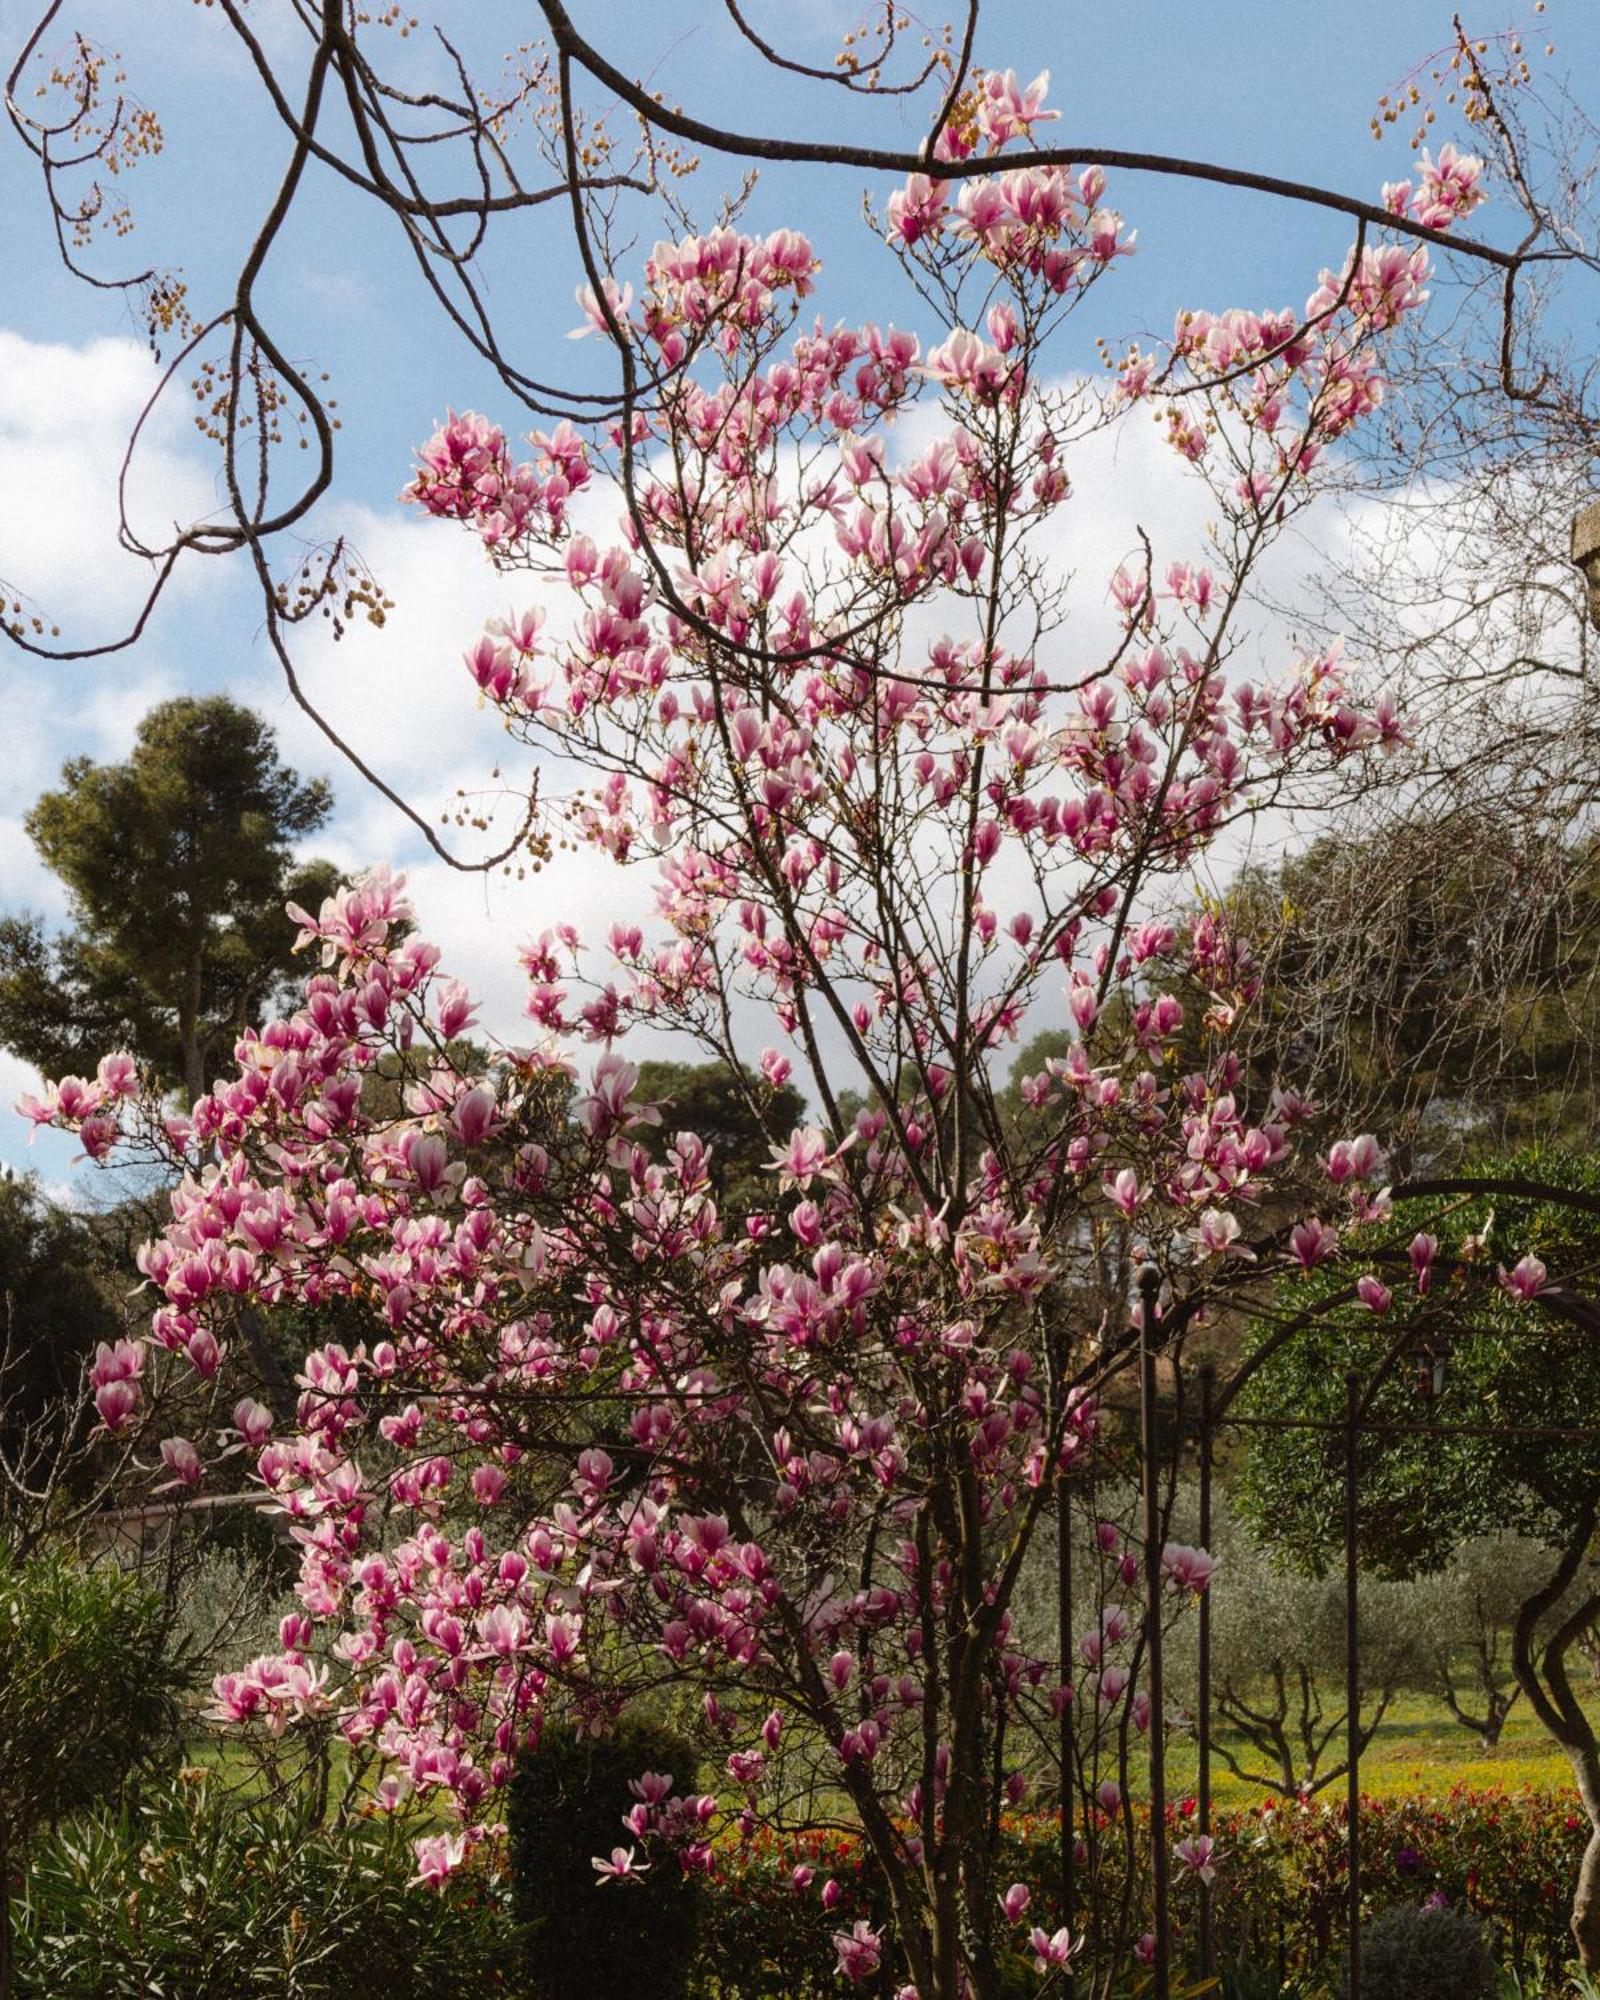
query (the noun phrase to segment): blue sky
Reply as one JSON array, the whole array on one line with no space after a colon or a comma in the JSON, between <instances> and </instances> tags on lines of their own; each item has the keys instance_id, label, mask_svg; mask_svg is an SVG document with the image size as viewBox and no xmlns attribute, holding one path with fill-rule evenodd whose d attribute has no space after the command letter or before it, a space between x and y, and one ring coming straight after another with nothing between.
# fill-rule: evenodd
<instances>
[{"instance_id":1,"label":"blue sky","mask_svg":"<svg viewBox=\"0 0 1600 2000\"><path fill-rule=\"evenodd\" d=\"M492 718L476 712L458 657L485 617L516 598L464 542L407 518L395 503L413 447L448 405L482 408L519 430L524 424L431 308L392 224L327 175L316 174L266 271L259 297L293 356L330 371L343 425L335 494L322 525L352 533L399 604L388 631L304 647L309 685L369 759L435 818L456 786L479 783L507 746ZM1408 125L1374 145L1368 123L1377 101L1449 35L1449 7L1430 0L1125 1L1117 10L1054 0L985 0L981 61L1052 74L1053 142L1124 146L1226 162L1376 197L1380 183L1406 173ZM154 376L124 305L60 272L31 165L9 134L0 156L0 429L0 574L80 640L111 636L137 600L138 569L112 547L107 491L126 427ZM0 769L0 903L59 912L59 900L22 836L21 815L70 754L124 755L142 710L171 692L226 688L268 712L295 762L335 780L340 816L317 845L351 867L380 857L419 862L418 843L396 814L337 763L288 704L260 645L259 617L241 569L207 561L184 575L137 648L98 663L32 668L8 652L7 755ZM162 116L167 150L127 180L140 227L126 242L103 237L88 254L100 270L181 264L198 311L214 310L266 205L288 147L218 10L180 0L71 0L60 22L121 53L129 88ZM1149 175L1113 174L1107 198L1138 228L1140 255L1122 266L1058 357L1062 370L1093 364L1092 337L1166 330L1178 305L1297 304L1351 238L1341 218ZM910 145L922 129L912 111L803 85L777 87L739 47L716 0L591 0L573 11L618 60L695 113L750 128ZM514 947L523 936L585 904L594 884L574 869L523 886L455 876L424 860L414 873L423 922L504 1020L515 1011ZM918 321L885 253L861 222L859 172L781 169L764 178L748 213L755 224L803 228L825 258L817 305L828 316ZM600 343L570 343L576 263L554 208L500 231L483 260L484 283L526 366L574 386L596 386ZM136 516L155 524L211 503L216 476L178 383L132 488ZM1526 21L1530 48L1556 41L1555 71L1600 75L1600 5L1594 0L1497 0L1484 29ZM481 75L534 30L535 9L494 0L436 0L435 10ZM813 59L827 59L852 11L829 0L764 0L751 15ZM71 1149L47 1136L30 1150L19 1122L0 1110L0 1160L62 1179ZM287 0L253 0L258 32L297 74L302 63ZM733 165L709 158L683 192L702 213L738 178ZM8 67L34 13L23 0L0 0L0 40ZM420 37L393 52L425 75L432 58ZM0 1097L8 1104L26 1077L0 1057ZM1115 475L1137 489L1149 454L1133 453ZM1473 220L1490 237L1511 227L1491 206ZM1462 133L1443 108L1433 141Z\"/></svg>"}]
</instances>

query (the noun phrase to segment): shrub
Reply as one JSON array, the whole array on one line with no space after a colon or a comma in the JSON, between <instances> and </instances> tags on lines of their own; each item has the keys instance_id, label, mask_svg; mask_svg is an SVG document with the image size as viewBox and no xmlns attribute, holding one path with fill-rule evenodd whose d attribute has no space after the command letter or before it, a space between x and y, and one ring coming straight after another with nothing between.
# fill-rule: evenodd
<instances>
[{"instance_id":1,"label":"shrub","mask_svg":"<svg viewBox=\"0 0 1600 2000\"><path fill-rule=\"evenodd\" d=\"M352 1993L382 1994L384 2000L428 2000L455 1991L511 1994L518 1955L514 1924L485 1879L469 1869L440 1891L415 1886L409 1826L377 1813L340 1824L320 1824L308 1786L277 1798L243 1797L217 1773L189 1770L118 1810L102 1806L36 1841L17 1914L18 2000L204 2000L340 2000Z\"/></svg>"},{"instance_id":2,"label":"shrub","mask_svg":"<svg viewBox=\"0 0 1600 2000\"><path fill-rule=\"evenodd\" d=\"M1570 1953L1570 1891L1587 1838L1587 1823L1560 1798L1532 1793L1455 1790L1444 1796L1362 1801L1363 1886L1370 1909L1442 1895L1486 1924L1500 1959L1513 1968L1562 1963ZM1225 1855L1214 1892L1218 1933L1259 1959L1279 1961L1291 1969L1315 1969L1338 1954L1345 1924L1345 1824L1342 1806L1296 1806L1273 1801L1259 1808L1220 1813L1215 1824Z\"/></svg>"},{"instance_id":3,"label":"shrub","mask_svg":"<svg viewBox=\"0 0 1600 2000\"><path fill-rule=\"evenodd\" d=\"M1569 1889L1587 1840L1587 1823L1558 1797L1459 1789L1443 1797L1363 1801L1363 1882L1369 1910L1441 1895L1477 1920L1496 1959L1530 1979L1570 1957ZM815 2000L839 1991L830 1936L863 1916L876 1927L890 1921L858 1839L842 1832L778 1838L759 1832L739 1846L718 1846L705 1892L701 1942L690 1990L696 2000ZM1340 1804L1287 1804L1276 1797L1257 1807L1217 1811L1212 1822L1221 1857L1214 1890L1215 1931L1228 1999L1257 2000L1264 1992L1327 1995L1342 1952L1346 1906L1344 1813ZM1042 1911L1053 1907L1058 1873L1058 1830L1048 1816L1008 1815L1002 1823L1002 1880L1026 1882ZM1197 1974L1198 1900L1194 1879L1183 1874L1174 1885L1175 1962L1187 1979ZM1174 1839L1193 1827L1184 1802L1170 1814ZM827 1879L836 1883L839 1900L824 1913L817 1892ZM814 1871L804 1893L793 1882L797 1865ZM1096 1939L1086 1933L1084 1966L1094 1958Z\"/></svg>"},{"instance_id":4,"label":"shrub","mask_svg":"<svg viewBox=\"0 0 1600 2000\"><path fill-rule=\"evenodd\" d=\"M1363 1928L1361 1944L1361 1990L1368 2000L1491 2000L1500 1990L1500 1978L1479 1922L1445 1907L1397 1906ZM1339 1994L1348 1994L1348 1974L1341 1977Z\"/></svg>"},{"instance_id":5,"label":"shrub","mask_svg":"<svg viewBox=\"0 0 1600 2000\"><path fill-rule=\"evenodd\" d=\"M165 1653L166 1624L160 1600L111 1562L87 1565L56 1549L19 1560L0 1541L0 1817L17 1846L35 1823L86 1804L114 1786L131 1766L169 1737L177 1722L177 1672Z\"/></svg>"},{"instance_id":6,"label":"shrub","mask_svg":"<svg viewBox=\"0 0 1600 2000\"><path fill-rule=\"evenodd\" d=\"M537 2000L565 2000L580 1992L590 2000L634 2000L647 1991L654 2000L681 2000L698 1935L701 1891L670 1854L639 1855L651 1864L642 1874L613 1883L596 1874L594 1857L609 1857L618 1846L643 1847L622 1825L633 1800L628 1785L648 1770L670 1775L678 1797L693 1791L697 1758L683 1741L652 1724L628 1722L606 1737L581 1736L563 1725L546 1727L537 1751L524 1758L509 1788L507 1817L514 1902L526 1932L529 1976Z\"/></svg>"},{"instance_id":7,"label":"shrub","mask_svg":"<svg viewBox=\"0 0 1600 2000\"><path fill-rule=\"evenodd\" d=\"M22 1559L0 1539L0 1969L5 1964L10 1927L10 1900L17 1867L35 1828L116 1788L131 1768L169 1738L176 1726L178 1670L165 1652L166 1622L161 1602L113 1563L87 1565L54 1548Z\"/></svg>"},{"instance_id":8,"label":"shrub","mask_svg":"<svg viewBox=\"0 0 1600 2000\"><path fill-rule=\"evenodd\" d=\"M890 1918L880 1879L869 1866L863 1843L852 1834L813 1831L781 1840L760 1829L737 1847L717 1847L704 1895L700 1941L690 1990L695 2000L716 2000L737 1994L739 2000L835 2000L841 1990L833 1934L848 1933L859 1918L887 1932ZM820 1890L832 1881L838 1897L831 1910L823 1909ZM797 1886L795 1870L810 1871Z\"/></svg>"}]
</instances>

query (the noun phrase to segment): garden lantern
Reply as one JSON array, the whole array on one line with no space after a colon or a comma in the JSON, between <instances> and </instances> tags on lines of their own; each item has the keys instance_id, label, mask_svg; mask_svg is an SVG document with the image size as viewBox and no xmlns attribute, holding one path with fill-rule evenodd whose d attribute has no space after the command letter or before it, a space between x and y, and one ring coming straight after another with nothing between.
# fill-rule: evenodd
<instances>
[{"instance_id":1,"label":"garden lantern","mask_svg":"<svg viewBox=\"0 0 1600 2000\"><path fill-rule=\"evenodd\" d=\"M1571 553L1573 563L1582 571L1586 581L1589 618L1600 629L1600 498L1579 509L1573 520Z\"/></svg>"},{"instance_id":2,"label":"garden lantern","mask_svg":"<svg viewBox=\"0 0 1600 2000\"><path fill-rule=\"evenodd\" d=\"M1425 1343L1415 1351L1416 1379L1417 1394L1422 1401L1435 1402L1440 1399L1446 1386L1448 1375L1448 1358L1446 1348L1441 1344Z\"/></svg>"}]
</instances>

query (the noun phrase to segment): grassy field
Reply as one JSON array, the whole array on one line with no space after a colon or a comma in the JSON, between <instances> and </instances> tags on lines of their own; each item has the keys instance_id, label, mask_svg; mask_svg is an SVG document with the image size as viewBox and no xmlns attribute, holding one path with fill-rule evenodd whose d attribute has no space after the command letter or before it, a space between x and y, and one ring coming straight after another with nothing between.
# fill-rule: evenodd
<instances>
[{"instance_id":1,"label":"grassy field","mask_svg":"<svg viewBox=\"0 0 1600 2000\"><path fill-rule=\"evenodd\" d=\"M1386 1798L1446 1792L1455 1787L1556 1792L1568 1791L1573 1781L1569 1765L1522 1703L1511 1712L1496 1752L1485 1752L1477 1736L1453 1721L1440 1707L1422 1697L1407 1697L1394 1702L1360 1763L1363 1793ZM1213 1754L1213 1798L1221 1805L1250 1805L1265 1796L1263 1788L1237 1779ZM1191 1741L1176 1746L1169 1760L1169 1790L1180 1796L1195 1783L1196 1756ZM1244 1763L1248 1748L1227 1738ZM1342 1797L1342 1777L1328 1795Z\"/></svg>"},{"instance_id":2,"label":"grassy field","mask_svg":"<svg viewBox=\"0 0 1600 2000\"><path fill-rule=\"evenodd\" d=\"M1573 1788L1570 1766L1521 1703L1506 1723L1498 1750L1485 1753L1477 1736L1455 1722L1432 1701L1416 1695L1395 1701L1361 1761L1362 1793L1378 1798L1440 1795L1457 1787L1564 1794ZM216 1767L230 1783L249 1791L258 1779L255 1761L240 1743L205 1732L192 1739L187 1752L190 1762ZM1221 1807L1254 1805L1270 1795L1265 1788L1236 1777L1213 1753L1213 1799ZM1168 1798L1178 1799L1194 1790L1198 1760L1192 1739L1180 1739L1168 1750ZM336 1800L343 1786L347 1752L337 1740L331 1747L333 1767L330 1795ZM1332 1801L1344 1795L1343 1777L1320 1795ZM1249 1747L1226 1735L1224 1739L1246 1763Z\"/></svg>"}]
</instances>

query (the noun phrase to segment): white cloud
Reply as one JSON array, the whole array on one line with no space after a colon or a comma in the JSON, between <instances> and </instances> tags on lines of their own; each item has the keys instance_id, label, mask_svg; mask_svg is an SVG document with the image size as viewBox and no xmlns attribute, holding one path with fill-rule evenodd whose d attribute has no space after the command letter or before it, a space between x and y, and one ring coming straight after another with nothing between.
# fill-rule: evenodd
<instances>
[{"instance_id":1,"label":"white cloud","mask_svg":"<svg viewBox=\"0 0 1600 2000\"><path fill-rule=\"evenodd\" d=\"M159 370L147 350L132 338L102 338L78 347L33 341L0 327L0 450L8 462L8 477L0 489L0 555L5 583L24 596L26 608L65 627L70 619L75 643L113 638L142 602L154 578L151 564L118 547L117 475L134 423L159 380ZM175 380L151 417L130 468L127 492L129 523L150 547L170 541L174 523L187 523L216 508L215 484L193 453L179 448L187 406L183 383ZM204 566L179 564L172 587L189 590ZM95 670L75 665L74 675Z\"/></svg>"},{"instance_id":2,"label":"white cloud","mask_svg":"<svg viewBox=\"0 0 1600 2000\"><path fill-rule=\"evenodd\" d=\"M64 907L64 896L60 883L41 862L27 836L21 817L8 814L0 817L0 883L6 910L24 909L58 915Z\"/></svg>"},{"instance_id":3,"label":"white cloud","mask_svg":"<svg viewBox=\"0 0 1600 2000\"><path fill-rule=\"evenodd\" d=\"M428 519L359 507L342 510L321 528L343 536L394 602L380 629L359 616L336 641L331 622L319 620L291 635L298 673L308 698L346 742L419 810L437 817L465 771L482 781L507 751L507 738L496 712L478 704L461 658L488 618L504 613L539 587L530 579L497 577L474 539ZM286 753L310 767L328 770L352 798L360 779L339 771L337 753L317 728L285 698L274 704L274 719Z\"/></svg>"}]
</instances>

